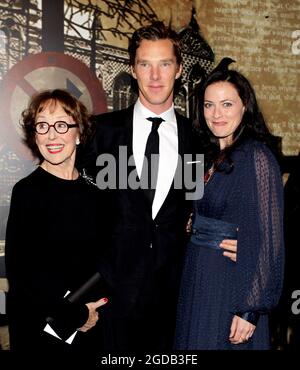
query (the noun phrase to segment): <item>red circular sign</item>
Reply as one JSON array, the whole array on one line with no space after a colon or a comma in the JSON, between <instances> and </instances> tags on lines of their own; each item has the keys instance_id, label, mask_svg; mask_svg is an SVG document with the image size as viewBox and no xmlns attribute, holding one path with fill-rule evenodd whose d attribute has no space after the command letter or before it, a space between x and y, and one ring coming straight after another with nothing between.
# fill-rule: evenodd
<instances>
[{"instance_id":1,"label":"red circular sign","mask_svg":"<svg viewBox=\"0 0 300 370\"><path fill-rule=\"evenodd\" d=\"M106 95L104 91L101 83L95 74L82 62L71 56L55 52L46 52L44 53L32 55L25 58L10 69L4 77L0 87L0 113L1 117L0 126L0 130L1 140L8 144L14 150L21 155L25 154L28 155L29 151L22 142L22 137L20 127L21 112L25 109L31 96L36 93L43 90L59 88L66 89L86 105L89 111L94 114L102 113L107 111Z\"/></svg>"}]
</instances>

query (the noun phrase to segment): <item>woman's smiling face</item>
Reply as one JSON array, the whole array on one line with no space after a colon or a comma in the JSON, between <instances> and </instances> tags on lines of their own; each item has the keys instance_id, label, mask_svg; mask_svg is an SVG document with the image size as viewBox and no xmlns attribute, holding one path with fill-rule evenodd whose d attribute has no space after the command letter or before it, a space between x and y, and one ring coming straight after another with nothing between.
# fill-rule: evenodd
<instances>
[{"instance_id":1,"label":"woman's smiling face","mask_svg":"<svg viewBox=\"0 0 300 370\"><path fill-rule=\"evenodd\" d=\"M69 128L67 132L63 134L57 133L54 127L50 127L48 132L45 134L40 134L36 133L36 143L41 154L46 162L53 165L66 164L71 160L72 163L75 160L76 146L76 141L79 137L79 132L78 128ZM56 101L50 100L37 115L36 120L36 124L43 122L53 125L58 121L62 121L68 124L75 124L74 119L69 115L65 111L60 103Z\"/></svg>"},{"instance_id":2,"label":"woman's smiling face","mask_svg":"<svg viewBox=\"0 0 300 370\"><path fill-rule=\"evenodd\" d=\"M206 89L204 97L204 116L207 124L212 133L219 139L221 150L232 143L234 132L240 124L245 110L245 107L234 85L226 81L221 81L210 84Z\"/></svg>"}]
</instances>

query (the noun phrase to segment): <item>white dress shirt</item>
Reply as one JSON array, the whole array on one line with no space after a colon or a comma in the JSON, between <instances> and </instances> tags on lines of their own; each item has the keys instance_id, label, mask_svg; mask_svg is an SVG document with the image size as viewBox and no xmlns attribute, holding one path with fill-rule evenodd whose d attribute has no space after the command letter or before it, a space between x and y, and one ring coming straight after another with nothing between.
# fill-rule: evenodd
<instances>
[{"instance_id":1,"label":"white dress shirt","mask_svg":"<svg viewBox=\"0 0 300 370\"><path fill-rule=\"evenodd\" d=\"M178 139L176 115L173 104L168 110L158 115L166 121L161 123L158 129L159 137L159 163L157 184L154 198L152 206L152 218L154 219L166 198L172 184L177 166L178 158ZM144 158L146 143L152 126L151 122L146 119L149 117L158 117L157 115L142 105L139 99L138 99L134 107L133 124L133 155L138 175L140 178Z\"/></svg>"}]
</instances>

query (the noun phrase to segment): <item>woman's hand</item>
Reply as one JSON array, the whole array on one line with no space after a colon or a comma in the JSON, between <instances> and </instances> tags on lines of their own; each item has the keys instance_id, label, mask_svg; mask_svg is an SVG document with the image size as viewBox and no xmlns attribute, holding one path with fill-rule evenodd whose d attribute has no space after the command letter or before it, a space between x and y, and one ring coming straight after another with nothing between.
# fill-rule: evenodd
<instances>
[{"instance_id":1,"label":"woman's hand","mask_svg":"<svg viewBox=\"0 0 300 370\"><path fill-rule=\"evenodd\" d=\"M248 341L252 336L256 327L256 326L245 320L236 315L233 318L230 331L229 339L232 344L240 344Z\"/></svg>"},{"instance_id":2,"label":"woman's hand","mask_svg":"<svg viewBox=\"0 0 300 370\"><path fill-rule=\"evenodd\" d=\"M101 306L102 306L108 302L108 299L106 298L102 298L95 302L92 302L86 304L86 305L88 308L89 312L89 316L86 322L81 328L77 329L79 331L85 332L89 330L96 325L97 322L99 318L99 313L95 310L98 308Z\"/></svg>"},{"instance_id":3,"label":"woman's hand","mask_svg":"<svg viewBox=\"0 0 300 370\"><path fill-rule=\"evenodd\" d=\"M226 250L223 252L223 256L225 256L229 258L234 262L236 262L237 256L237 240L232 240L228 239L222 241L219 246Z\"/></svg>"}]
</instances>

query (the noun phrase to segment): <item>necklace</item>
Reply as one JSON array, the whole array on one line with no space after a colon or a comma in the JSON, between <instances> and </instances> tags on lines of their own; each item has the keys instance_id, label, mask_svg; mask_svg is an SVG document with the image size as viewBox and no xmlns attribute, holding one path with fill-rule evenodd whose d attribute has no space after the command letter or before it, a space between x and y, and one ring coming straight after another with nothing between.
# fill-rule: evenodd
<instances>
[{"instance_id":1,"label":"necklace","mask_svg":"<svg viewBox=\"0 0 300 370\"><path fill-rule=\"evenodd\" d=\"M89 184L92 185L97 186L97 185L94 181L92 176L88 175L85 168L83 168L81 174L80 172L80 176Z\"/></svg>"},{"instance_id":2,"label":"necklace","mask_svg":"<svg viewBox=\"0 0 300 370\"><path fill-rule=\"evenodd\" d=\"M215 171L215 167L214 164L213 164L204 175L204 185L206 185L212 176Z\"/></svg>"}]
</instances>

